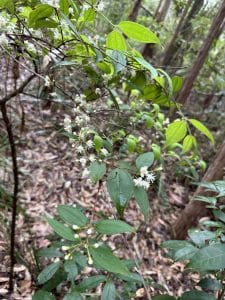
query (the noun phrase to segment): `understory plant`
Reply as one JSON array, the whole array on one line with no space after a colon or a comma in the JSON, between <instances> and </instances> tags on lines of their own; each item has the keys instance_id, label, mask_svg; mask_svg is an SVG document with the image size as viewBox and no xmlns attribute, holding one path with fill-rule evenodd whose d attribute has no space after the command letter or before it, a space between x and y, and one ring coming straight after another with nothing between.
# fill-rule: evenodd
<instances>
[{"instance_id":1,"label":"understory plant","mask_svg":"<svg viewBox=\"0 0 225 300\"><path fill-rule=\"evenodd\" d=\"M225 195L225 181L216 181L212 182L204 182L199 184L212 196L196 196L195 201L203 201L213 216L210 220L210 218L202 220L199 225L201 229L189 229L188 234L189 240L173 240L167 241L162 244L162 247L169 250L168 255L172 260L185 262L187 271L192 272L198 272L200 276L200 280L197 284L196 289L185 293L182 297L177 298L167 295L159 296L153 299L159 300L176 299L184 300L188 299L203 300L219 300L224 299L225 289L224 279L225 277L225 227L224 199Z\"/></svg>"},{"instance_id":2,"label":"understory plant","mask_svg":"<svg viewBox=\"0 0 225 300\"><path fill-rule=\"evenodd\" d=\"M37 257L46 257L52 260L37 277L38 291L33 295L33 300L52 300L59 292L65 300L76 299L130 299L143 289L145 298L150 300L149 289L152 279L141 276L137 261L119 259L119 249L113 249L108 242L107 235L120 234L125 246L130 243L123 234L135 235L136 229L126 222L124 214L132 198L136 201L146 221L149 217L149 204L148 189L156 182L167 161L172 160L181 168L190 170L189 176L193 176L193 170L205 169L205 164L198 157L198 144L194 133L196 129L203 134L214 144L214 139L209 130L199 121L185 116L174 99L182 86L182 78L176 75L171 77L162 69L154 66L143 58L139 50L141 43L161 44L159 38L145 26L132 21L122 21L115 25L104 15L104 5L102 1L57 0L33 1L10 1L0 0L1 13L0 46L3 55L10 58L17 65L19 74L22 69L27 77L11 96L4 97L0 104L7 124L7 101L20 93L38 99L52 108L52 114L56 110L63 111L64 118L58 124L60 138L68 138L68 142L74 152L74 158L81 169L80 178L90 180L94 188L97 183L100 192L105 189L115 210L114 218L107 212L95 218L88 218L82 207L70 205L58 205L57 210L58 215L54 218L47 216L47 221L58 236L48 248L42 249L37 253ZM170 123L169 117L169 109L176 109L179 117ZM98 24L106 24L110 31L100 36ZM14 194L13 220L15 220L17 194ZM34 86L30 87L30 83L36 79ZM12 247L11 252L12 263L14 256ZM13 169L17 171L16 163ZM14 238L12 229L12 242Z\"/></svg>"}]
</instances>

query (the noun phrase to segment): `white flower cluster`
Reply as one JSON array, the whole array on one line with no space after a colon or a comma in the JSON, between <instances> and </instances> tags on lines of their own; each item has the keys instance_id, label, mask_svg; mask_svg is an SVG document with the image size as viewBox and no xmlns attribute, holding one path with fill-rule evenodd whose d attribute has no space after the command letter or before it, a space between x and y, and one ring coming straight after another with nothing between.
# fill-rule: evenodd
<instances>
[{"instance_id":1,"label":"white flower cluster","mask_svg":"<svg viewBox=\"0 0 225 300\"><path fill-rule=\"evenodd\" d=\"M150 186L155 180L156 177L154 173L153 172L149 172L147 166L140 168L140 177L139 177L135 179L134 178L134 182L135 186L142 187L147 190Z\"/></svg>"}]
</instances>

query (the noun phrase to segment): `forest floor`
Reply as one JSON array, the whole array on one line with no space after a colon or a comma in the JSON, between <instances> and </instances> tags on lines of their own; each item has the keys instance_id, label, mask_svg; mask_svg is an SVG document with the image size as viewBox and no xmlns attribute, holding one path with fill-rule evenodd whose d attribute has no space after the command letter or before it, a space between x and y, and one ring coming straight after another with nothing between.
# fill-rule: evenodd
<instances>
[{"instance_id":1,"label":"forest floor","mask_svg":"<svg viewBox=\"0 0 225 300\"><path fill-rule=\"evenodd\" d=\"M35 278L37 270L34 259L33 249L48 246L49 242L48 235L52 232L44 220L46 212L54 216L57 204L69 203L82 205L86 210L87 214L91 216L93 212L104 211L114 213L113 209L107 196L98 192L98 186L91 186L85 179L81 179L80 168L77 164L73 149L66 139L55 130L63 123L63 112L53 112L49 109L40 109L38 101L36 104L24 98L23 104L25 113L25 124L23 133L18 133L17 141L18 158L20 177L20 185L19 204L24 209L17 218L16 251L18 262L15 267L15 292L11 298L7 296L9 261L8 249L9 245L9 235L2 230L0 234L0 299L30 300L35 288ZM172 182L167 191L169 196L167 200L158 198L154 191L149 194L150 199L151 213L149 222L145 223L135 203L131 201L124 216L127 222L141 228L133 238L128 236L130 246L120 253L125 258L134 258L140 262L140 273L147 278L151 278L154 282L163 286L166 292L177 295L191 288L198 280L198 274L191 275L184 270L184 263L174 263L165 257L165 251L159 247L163 241L170 239L170 227L183 207L183 202L187 197L184 189L178 182ZM8 188L12 185L12 174L10 170L10 163L7 163L4 172L0 174ZM109 242L115 246L122 244L120 236L116 236ZM5 217L0 229L9 223L4 210L0 208ZM152 296L160 291L153 285L151 291ZM12 123L19 129L19 118ZM134 299L147 299L143 293L142 297L138 297ZM143 290L139 290L140 295Z\"/></svg>"}]
</instances>

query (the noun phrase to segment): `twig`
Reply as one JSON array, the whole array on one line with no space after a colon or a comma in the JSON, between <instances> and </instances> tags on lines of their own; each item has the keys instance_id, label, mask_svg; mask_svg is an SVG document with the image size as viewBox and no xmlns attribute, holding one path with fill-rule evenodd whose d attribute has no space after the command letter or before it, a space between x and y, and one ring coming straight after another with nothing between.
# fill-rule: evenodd
<instances>
[{"instance_id":1,"label":"twig","mask_svg":"<svg viewBox=\"0 0 225 300\"><path fill-rule=\"evenodd\" d=\"M17 155L15 143L12 128L12 126L7 113L6 101L2 101L4 102L1 102L1 111L3 119L7 133L11 151L12 163L13 174L14 180L14 187L13 196L11 229L10 240L10 263L9 284L9 291L12 292L13 290L14 264L15 266L15 233L16 223L17 205L18 199L19 179L18 170L17 159Z\"/></svg>"}]
</instances>

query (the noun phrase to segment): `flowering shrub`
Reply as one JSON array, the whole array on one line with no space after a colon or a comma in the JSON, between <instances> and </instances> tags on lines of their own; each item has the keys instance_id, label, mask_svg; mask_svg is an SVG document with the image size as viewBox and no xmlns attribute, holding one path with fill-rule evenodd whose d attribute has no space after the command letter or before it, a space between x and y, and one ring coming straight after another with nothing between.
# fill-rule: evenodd
<instances>
[{"instance_id":1,"label":"flowering shrub","mask_svg":"<svg viewBox=\"0 0 225 300\"><path fill-rule=\"evenodd\" d=\"M54 262L46 267L38 277L38 284L44 288L36 293L32 299L55 299L51 292L63 282L67 282L64 300L81 299L88 291L104 283L101 299L130 299L138 288L144 286L148 295L148 287L140 274L131 271L137 265L132 261L120 260L105 242L102 235L129 233L135 234L135 229L123 221L124 213L130 199L135 199L147 221L149 214L149 203L147 191L156 180L168 158L175 158L182 167L190 166L202 167L203 163L198 159L197 142L191 131L193 126L214 142L213 136L203 124L194 119L187 119L182 113L179 106L174 100L182 85L182 79L178 76L169 77L166 72L153 66L143 58L139 51L140 43L160 43L158 37L146 27L132 21L122 21L115 25L104 14L105 3L101 1L57 0L34 1L30 3L0 0L0 26L0 46L2 54L8 56L25 70L25 78L17 92L22 92L36 77L35 87L39 85L39 98L61 106L65 113L64 119L60 125L62 134L67 136L81 169L81 177L90 179L93 184L105 181L108 194L117 211L116 219L102 219L92 223L80 208L69 206L58 206L57 210L60 220L48 218L48 222L55 232L62 240L53 243L51 247L40 251L38 255L55 258ZM180 118L171 123L165 114L170 107L179 109ZM83 270L88 265L102 274L83 278ZM100 21L110 27L110 32L101 36L97 26ZM116 290L115 282L121 282L124 288L120 291Z\"/></svg>"}]
</instances>

